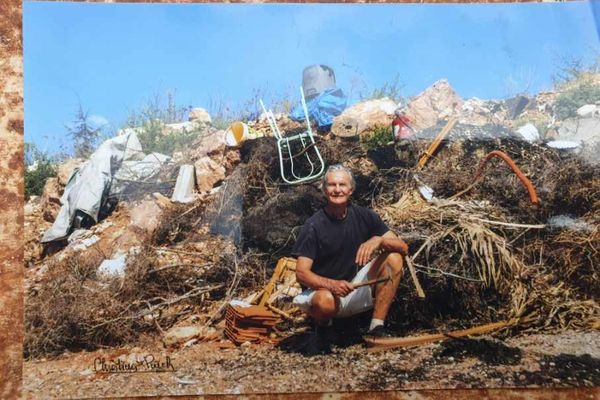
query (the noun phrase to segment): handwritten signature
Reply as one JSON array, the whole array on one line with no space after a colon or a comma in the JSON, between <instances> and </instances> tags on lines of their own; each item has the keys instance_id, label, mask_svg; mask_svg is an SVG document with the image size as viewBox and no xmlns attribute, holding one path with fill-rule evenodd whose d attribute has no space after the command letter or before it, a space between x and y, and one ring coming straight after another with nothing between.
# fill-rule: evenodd
<instances>
[{"instance_id":1,"label":"handwritten signature","mask_svg":"<svg viewBox=\"0 0 600 400\"><path fill-rule=\"evenodd\" d=\"M102 373L132 373L155 372L174 372L175 368L170 357L166 356L164 360L156 359L153 354L149 354L137 359L133 362L120 359L112 360L107 360L103 357L98 357L94 359L94 371Z\"/></svg>"}]
</instances>

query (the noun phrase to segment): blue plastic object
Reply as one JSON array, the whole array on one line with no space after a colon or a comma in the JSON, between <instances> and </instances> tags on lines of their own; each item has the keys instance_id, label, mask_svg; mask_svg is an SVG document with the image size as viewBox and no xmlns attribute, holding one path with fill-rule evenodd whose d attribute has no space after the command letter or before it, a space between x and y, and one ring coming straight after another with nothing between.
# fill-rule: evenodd
<instances>
[{"instance_id":1,"label":"blue plastic object","mask_svg":"<svg viewBox=\"0 0 600 400\"><path fill-rule=\"evenodd\" d=\"M324 91L306 104L310 118L317 122L319 128L330 126L333 122L334 117L340 115L346 107L347 103L347 98L341 89L337 88ZM301 103L290 112L289 116L292 120L299 121L303 121L305 118L304 111Z\"/></svg>"}]
</instances>

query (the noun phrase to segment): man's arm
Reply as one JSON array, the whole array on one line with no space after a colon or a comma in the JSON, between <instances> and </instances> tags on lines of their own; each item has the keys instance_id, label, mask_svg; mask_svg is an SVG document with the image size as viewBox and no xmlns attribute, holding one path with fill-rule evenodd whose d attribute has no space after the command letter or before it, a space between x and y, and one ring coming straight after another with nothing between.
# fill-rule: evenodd
<instances>
[{"instance_id":1,"label":"man's arm","mask_svg":"<svg viewBox=\"0 0 600 400\"><path fill-rule=\"evenodd\" d=\"M297 281L303 285L316 290L319 289L326 289L330 291L336 296L343 297L349 294L353 289L352 285L349 281L330 279L319 275L311 271L313 260L307 257L299 256L296 265L296 275Z\"/></svg>"},{"instance_id":2,"label":"man's arm","mask_svg":"<svg viewBox=\"0 0 600 400\"><path fill-rule=\"evenodd\" d=\"M397 252L405 256L408 254L408 246L405 241L395 235L391 230L380 236L374 236L359 247L356 257L356 263L360 265L365 265L372 259L373 255L377 250L381 249L388 252Z\"/></svg>"}]
</instances>

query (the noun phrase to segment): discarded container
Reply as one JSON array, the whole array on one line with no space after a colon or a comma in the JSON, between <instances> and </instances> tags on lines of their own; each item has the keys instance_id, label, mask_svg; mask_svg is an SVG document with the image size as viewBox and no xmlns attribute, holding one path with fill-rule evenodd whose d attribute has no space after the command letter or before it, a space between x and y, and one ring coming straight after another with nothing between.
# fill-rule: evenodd
<instances>
[{"instance_id":1,"label":"discarded container","mask_svg":"<svg viewBox=\"0 0 600 400\"><path fill-rule=\"evenodd\" d=\"M193 165L182 165L179 170L178 176L173 194L170 200L174 202L184 203L188 203L195 200L196 196L195 189L195 170Z\"/></svg>"},{"instance_id":2,"label":"discarded container","mask_svg":"<svg viewBox=\"0 0 600 400\"><path fill-rule=\"evenodd\" d=\"M306 67L303 71L303 79L302 86L306 99L310 100L326 90L336 88L335 74L332 68L328 66L319 64Z\"/></svg>"},{"instance_id":3,"label":"discarded container","mask_svg":"<svg viewBox=\"0 0 600 400\"><path fill-rule=\"evenodd\" d=\"M262 136L262 135L254 131L246 124L242 122L238 121L231 124L226 133L226 144L231 147L235 147L238 146L246 140L255 139Z\"/></svg>"},{"instance_id":4,"label":"discarded container","mask_svg":"<svg viewBox=\"0 0 600 400\"><path fill-rule=\"evenodd\" d=\"M570 150L575 149L581 146L581 142L577 141L558 140L554 140L546 143L547 146L553 148L559 149Z\"/></svg>"}]
</instances>

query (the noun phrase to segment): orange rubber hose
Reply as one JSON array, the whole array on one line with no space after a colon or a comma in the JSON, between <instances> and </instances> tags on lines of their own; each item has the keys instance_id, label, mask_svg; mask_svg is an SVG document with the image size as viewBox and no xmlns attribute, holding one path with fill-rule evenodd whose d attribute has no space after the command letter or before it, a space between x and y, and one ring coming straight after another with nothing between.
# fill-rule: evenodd
<instances>
[{"instance_id":1,"label":"orange rubber hose","mask_svg":"<svg viewBox=\"0 0 600 400\"><path fill-rule=\"evenodd\" d=\"M528 191L530 197L531 203L535 205L539 203L536 191L533 185L530 180L526 177L516 164L507 154L499 150L495 150L486 155L486 156L482 161L477 170L474 180L477 180L483 172L484 167L491 158L496 157L501 159L506 162L522 183Z\"/></svg>"}]
</instances>

